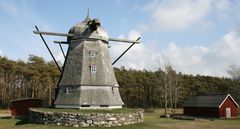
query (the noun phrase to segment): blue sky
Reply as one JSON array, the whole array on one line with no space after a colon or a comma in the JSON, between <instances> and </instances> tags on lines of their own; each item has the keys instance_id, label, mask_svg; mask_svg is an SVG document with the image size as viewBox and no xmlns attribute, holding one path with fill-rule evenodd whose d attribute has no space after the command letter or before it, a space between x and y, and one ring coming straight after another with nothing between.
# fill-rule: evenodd
<instances>
[{"instance_id":1,"label":"blue sky","mask_svg":"<svg viewBox=\"0 0 240 129\"><path fill-rule=\"evenodd\" d=\"M177 71L189 74L198 74L216 76L229 76L227 70L231 64L240 65L240 61L238 57L240 53L240 2L237 0L145 0L106 0L102 1L96 0L81 1L77 0L53 0L49 1L45 0L0 0L0 55L16 60L18 59L27 60L29 54L45 57L46 61L52 59L42 42L39 36L33 34L34 25L38 25L39 29L43 31L68 32L71 27L85 18L88 7L90 10L90 16L101 20L102 25L108 33L110 37L135 39L141 35L141 44L133 47L115 66L117 67L124 66L128 68L155 70L159 67L163 67L164 62L168 62ZM51 41L55 40L65 40L65 38L59 37L52 37L44 36L58 61L65 61L58 46ZM115 43L111 43L110 53L113 60L119 56L128 46L127 44ZM67 50L66 44L63 50Z\"/></svg>"}]
</instances>

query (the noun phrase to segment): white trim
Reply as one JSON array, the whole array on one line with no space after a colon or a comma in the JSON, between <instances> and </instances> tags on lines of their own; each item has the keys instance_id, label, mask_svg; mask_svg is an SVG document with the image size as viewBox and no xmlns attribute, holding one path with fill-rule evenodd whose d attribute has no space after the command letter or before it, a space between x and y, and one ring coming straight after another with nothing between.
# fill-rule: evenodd
<instances>
[{"instance_id":1,"label":"white trim","mask_svg":"<svg viewBox=\"0 0 240 129\"><path fill-rule=\"evenodd\" d=\"M79 108L79 106L77 105L55 105L55 108Z\"/></svg>"},{"instance_id":2,"label":"white trim","mask_svg":"<svg viewBox=\"0 0 240 129\"><path fill-rule=\"evenodd\" d=\"M96 52L94 51L90 51L90 56L91 58L95 58L96 56Z\"/></svg>"},{"instance_id":3,"label":"white trim","mask_svg":"<svg viewBox=\"0 0 240 129\"><path fill-rule=\"evenodd\" d=\"M97 66L95 65L91 65L90 68L90 72L92 73L96 73L97 69Z\"/></svg>"},{"instance_id":4,"label":"white trim","mask_svg":"<svg viewBox=\"0 0 240 129\"><path fill-rule=\"evenodd\" d=\"M66 94L71 94L72 92L72 88L71 87L67 87L66 90Z\"/></svg>"},{"instance_id":5,"label":"white trim","mask_svg":"<svg viewBox=\"0 0 240 129\"><path fill-rule=\"evenodd\" d=\"M106 107L94 106L86 107L82 107L78 105L55 105L56 108L70 108L85 109L119 109L123 107L121 106L110 106Z\"/></svg>"},{"instance_id":6,"label":"white trim","mask_svg":"<svg viewBox=\"0 0 240 129\"><path fill-rule=\"evenodd\" d=\"M220 104L218 108L220 108L229 96L235 104L235 106L236 104L239 109L239 106L236 102L231 96L232 95L228 94L221 104Z\"/></svg>"},{"instance_id":7,"label":"white trim","mask_svg":"<svg viewBox=\"0 0 240 129\"><path fill-rule=\"evenodd\" d=\"M91 106L89 107L81 107L78 109L118 109L123 107L121 106L111 106L105 107L95 106Z\"/></svg>"}]
</instances>

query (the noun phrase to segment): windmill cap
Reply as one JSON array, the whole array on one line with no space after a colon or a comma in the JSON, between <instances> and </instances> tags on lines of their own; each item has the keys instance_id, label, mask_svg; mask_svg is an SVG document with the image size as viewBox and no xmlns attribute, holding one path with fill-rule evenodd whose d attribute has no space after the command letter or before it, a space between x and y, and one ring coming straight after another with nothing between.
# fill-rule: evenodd
<instances>
[{"instance_id":1,"label":"windmill cap","mask_svg":"<svg viewBox=\"0 0 240 129\"><path fill-rule=\"evenodd\" d=\"M107 44L108 42L108 38L109 38L107 33L101 26L100 20L97 18L96 18L92 20L88 14L87 17L81 22L72 27L69 31L69 34L73 34L73 37L70 37L67 39L69 43L70 40L79 39L93 39L105 41Z\"/></svg>"}]
</instances>

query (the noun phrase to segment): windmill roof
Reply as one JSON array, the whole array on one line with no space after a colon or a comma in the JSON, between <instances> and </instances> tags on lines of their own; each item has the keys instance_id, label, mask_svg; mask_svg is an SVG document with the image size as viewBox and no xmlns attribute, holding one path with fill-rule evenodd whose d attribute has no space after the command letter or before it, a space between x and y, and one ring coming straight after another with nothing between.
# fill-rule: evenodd
<instances>
[{"instance_id":1,"label":"windmill roof","mask_svg":"<svg viewBox=\"0 0 240 129\"><path fill-rule=\"evenodd\" d=\"M234 100L229 94L207 94L205 95L200 95L192 96L188 97L188 98L184 103L184 107L217 107L219 108L227 98L228 97L230 97L237 106L239 107L237 103Z\"/></svg>"},{"instance_id":2,"label":"windmill roof","mask_svg":"<svg viewBox=\"0 0 240 129\"><path fill-rule=\"evenodd\" d=\"M71 28L68 33L71 34L73 34L73 37L68 37L67 41L69 42L70 40L75 39L97 39L102 40L106 42L108 42L108 35L106 31L101 27L103 26L99 26L96 31L91 32L89 23L92 22L92 20L89 15L89 12L86 17L83 21L78 23L72 27ZM98 18L94 18L96 19L93 19L93 21L97 22L100 24L100 22Z\"/></svg>"}]
</instances>

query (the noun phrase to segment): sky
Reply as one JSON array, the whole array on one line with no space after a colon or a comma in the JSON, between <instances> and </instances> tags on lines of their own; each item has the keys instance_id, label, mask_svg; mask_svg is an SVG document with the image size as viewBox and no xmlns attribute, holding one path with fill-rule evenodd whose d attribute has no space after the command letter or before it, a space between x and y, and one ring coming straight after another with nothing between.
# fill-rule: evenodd
<instances>
[{"instance_id":1,"label":"sky","mask_svg":"<svg viewBox=\"0 0 240 129\"><path fill-rule=\"evenodd\" d=\"M30 54L40 56L48 61L52 59L46 48L38 35L32 33L36 24L41 31L47 31L67 33L71 27L80 22L86 17L88 8L90 9L90 18L99 18L102 26L108 33L110 38L122 38L135 40L141 36L141 44L134 45L114 66L129 68L140 70L144 69L153 71L159 68L164 68L164 64L168 63L178 72L196 75L205 75L223 77L229 77L227 71L231 64L240 65L240 0L130 0L71 0L0 0L0 55L8 57L10 59L27 61ZM58 61L64 62L64 58L58 45L53 43L54 40L67 40L63 37L44 36L54 55ZM110 42L110 52L112 60L116 59L130 44ZM68 45L63 46L65 52L67 51Z\"/></svg>"}]
</instances>

